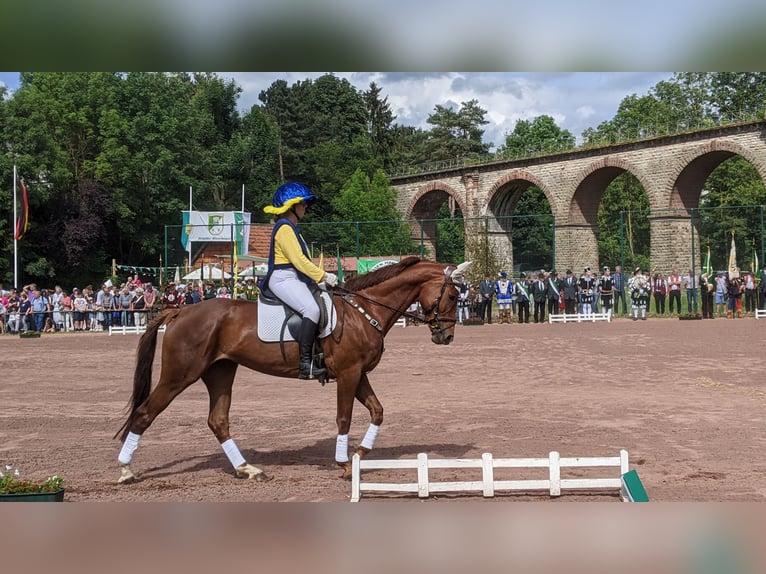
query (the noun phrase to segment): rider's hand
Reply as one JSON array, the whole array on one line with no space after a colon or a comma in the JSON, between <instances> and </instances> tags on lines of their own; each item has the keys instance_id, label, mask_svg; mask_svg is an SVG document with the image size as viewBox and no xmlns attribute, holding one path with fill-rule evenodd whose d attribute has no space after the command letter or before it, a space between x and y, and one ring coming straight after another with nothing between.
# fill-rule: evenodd
<instances>
[{"instance_id":1,"label":"rider's hand","mask_svg":"<svg viewBox=\"0 0 766 574\"><path fill-rule=\"evenodd\" d=\"M323 281L327 286L331 287L335 287L338 283L338 279L336 275L331 273L326 272L324 276Z\"/></svg>"}]
</instances>

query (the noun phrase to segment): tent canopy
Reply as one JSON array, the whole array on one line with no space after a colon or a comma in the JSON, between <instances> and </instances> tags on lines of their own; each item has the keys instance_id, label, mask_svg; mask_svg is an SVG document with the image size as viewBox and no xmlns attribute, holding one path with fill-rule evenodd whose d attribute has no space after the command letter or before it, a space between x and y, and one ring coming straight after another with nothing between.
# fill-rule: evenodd
<instances>
[{"instance_id":1,"label":"tent canopy","mask_svg":"<svg viewBox=\"0 0 766 574\"><path fill-rule=\"evenodd\" d=\"M231 278L231 275L214 266L204 266L204 278L206 279L218 280ZM203 275L203 272L199 267L181 278L185 281L202 279Z\"/></svg>"},{"instance_id":2,"label":"tent canopy","mask_svg":"<svg viewBox=\"0 0 766 574\"><path fill-rule=\"evenodd\" d=\"M268 270L268 266L265 262L260 264L246 268L239 273L238 276L243 278L252 276L261 277L265 276Z\"/></svg>"}]
</instances>

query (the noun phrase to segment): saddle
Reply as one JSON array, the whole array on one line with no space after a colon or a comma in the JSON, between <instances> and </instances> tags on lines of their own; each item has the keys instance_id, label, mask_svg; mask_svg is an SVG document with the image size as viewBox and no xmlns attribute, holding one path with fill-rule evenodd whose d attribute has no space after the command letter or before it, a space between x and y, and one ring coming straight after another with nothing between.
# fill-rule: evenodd
<instances>
[{"instance_id":1,"label":"saddle","mask_svg":"<svg viewBox=\"0 0 766 574\"><path fill-rule=\"evenodd\" d=\"M297 311L285 304L274 295L269 289L261 291L257 301L258 307L257 336L261 341L269 343L279 343L283 357L285 356L284 343L297 341L302 317ZM320 315L316 340L313 349L313 358L318 366L323 366L324 359L321 340L331 334L337 323L337 317L332 302L332 296L325 290L314 288L312 294L319 305Z\"/></svg>"}]
</instances>

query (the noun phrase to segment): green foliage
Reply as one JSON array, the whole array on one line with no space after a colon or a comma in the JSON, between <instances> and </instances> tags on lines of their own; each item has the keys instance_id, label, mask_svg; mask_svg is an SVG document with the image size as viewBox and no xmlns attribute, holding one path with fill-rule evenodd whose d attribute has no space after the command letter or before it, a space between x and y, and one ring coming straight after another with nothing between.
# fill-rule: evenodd
<instances>
[{"instance_id":1,"label":"green foliage","mask_svg":"<svg viewBox=\"0 0 766 574\"><path fill-rule=\"evenodd\" d=\"M478 100L463 101L460 108L456 111L449 107L436 105L433 113L428 117L427 122L433 126L426 140L426 149L429 161L440 161L487 158L490 145L482 142L484 130L480 127L489 123L485 118L486 111L478 106Z\"/></svg>"},{"instance_id":2,"label":"green foliage","mask_svg":"<svg viewBox=\"0 0 766 574\"><path fill-rule=\"evenodd\" d=\"M343 222L370 222L362 232L357 224L352 227L348 225L334 226L338 233L337 242L340 246L340 252L368 256L412 253L415 249L410 237L409 226L401 221L402 215L396 211L396 191L391 187L387 177L381 169L376 170L371 180L360 167L354 173L333 201L333 207L337 220Z\"/></svg>"},{"instance_id":3,"label":"green foliage","mask_svg":"<svg viewBox=\"0 0 766 574\"><path fill-rule=\"evenodd\" d=\"M543 192L537 186L531 186L521 196L516 206L511 224L511 233L513 249L514 266L524 270L538 270L542 268L550 269L553 265L553 218L549 203Z\"/></svg>"},{"instance_id":4,"label":"green foliage","mask_svg":"<svg viewBox=\"0 0 766 574\"><path fill-rule=\"evenodd\" d=\"M507 157L523 157L545 153L551 153L573 149L576 143L575 138L569 131L559 127L551 116L543 115L535 118L531 121L521 120L516 122L513 132L506 135L506 141L498 150L499 155Z\"/></svg>"},{"instance_id":5,"label":"green foliage","mask_svg":"<svg viewBox=\"0 0 766 574\"><path fill-rule=\"evenodd\" d=\"M456 206L451 206L449 201L442 204L437 216L438 220L436 224L436 259L439 261L453 263L462 263L465 259L465 249L464 222L462 214Z\"/></svg>"},{"instance_id":6,"label":"green foliage","mask_svg":"<svg viewBox=\"0 0 766 574\"><path fill-rule=\"evenodd\" d=\"M637 267L648 268L650 256L649 200L639 181L630 173L624 172L613 180L607 187L601 199L597 216L598 226L599 264L622 265L624 269L633 269Z\"/></svg>"},{"instance_id":7,"label":"green foliage","mask_svg":"<svg viewBox=\"0 0 766 574\"><path fill-rule=\"evenodd\" d=\"M61 476L57 475L52 476L41 482L35 482L21 478L18 470L9 465L5 465L5 471L0 471L0 494L20 494L56 492L62 489L64 485L64 480Z\"/></svg>"}]
</instances>

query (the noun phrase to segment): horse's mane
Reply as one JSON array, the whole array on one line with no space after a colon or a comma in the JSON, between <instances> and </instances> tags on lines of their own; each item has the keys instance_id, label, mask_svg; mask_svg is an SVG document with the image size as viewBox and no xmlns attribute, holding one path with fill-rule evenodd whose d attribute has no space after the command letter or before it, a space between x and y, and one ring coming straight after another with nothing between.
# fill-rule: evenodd
<instances>
[{"instance_id":1,"label":"horse's mane","mask_svg":"<svg viewBox=\"0 0 766 574\"><path fill-rule=\"evenodd\" d=\"M414 256L408 256L399 263L385 266L377 270L363 275L359 275L344 282L343 287L348 290L353 291L359 291L379 284L397 275L404 270L421 261L420 257Z\"/></svg>"}]
</instances>

